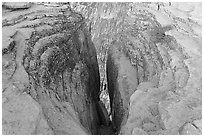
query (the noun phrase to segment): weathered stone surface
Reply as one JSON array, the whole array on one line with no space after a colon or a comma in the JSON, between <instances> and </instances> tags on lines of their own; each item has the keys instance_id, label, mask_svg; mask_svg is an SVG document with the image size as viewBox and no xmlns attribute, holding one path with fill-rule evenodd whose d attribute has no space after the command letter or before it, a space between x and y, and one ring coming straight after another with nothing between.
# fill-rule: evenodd
<instances>
[{"instance_id":1,"label":"weathered stone surface","mask_svg":"<svg viewBox=\"0 0 204 137\"><path fill-rule=\"evenodd\" d=\"M95 48L93 44L85 22L83 17L66 6L50 7L46 5L33 3L34 4L26 3L3 3L3 29L4 39L2 48L3 54L3 81L3 89L6 95L11 85L15 85L18 90L16 94L24 94L17 96L12 96L14 101L8 99L12 94L4 97L4 102L9 102L3 105L3 126L4 134L97 134L100 124L104 122L106 117L98 115L101 106L99 104L99 92L100 86L98 66ZM13 11L5 11L8 8ZM17 113L13 113L14 109Z\"/></svg>"},{"instance_id":2,"label":"weathered stone surface","mask_svg":"<svg viewBox=\"0 0 204 137\"><path fill-rule=\"evenodd\" d=\"M179 128L183 126L186 122L190 122L194 120L195 119L199 119L201 116L201 109L198 104L190 104L186 102L190 102L190 100L179 100L181 101L173 102L168 102L168 105L166 102L166 106L162 106L164 107L162 108L166 107L165 108L165 109L161 111L161 114L162 120L164 123L166 130L174 128L178 130L179 130ZM161 103L162 105L162 102Z\"/></svg>"},{"instance_id":3,"label":"weathered stone surface","mask_svg":"<svg viewBox=\"0 0 204 137\"><path fill-rule=\"evenodd\" d=\"M46 120L43 116L42 114L40 117L39 115L37 122L38 120L38 123L36 127L35 132L32 134L37 135L53 135L54 134L52 130L49 126Z\"/></svg>"},{"instance_id":4,"label":"weathered stone surface","mask_svg":"<svg viewBox=\"0 0 204 137\"><path fill-rule=\"evenodd\" d=\"M2 21L3 39L2 48L3 92L3 120L10 122L17 120L26 125L31 125L30 129L25 126L21 126L13 124L3 124L4 134L24 134L152 134L172 135L185 134L201 134L202 128L202 83L201 85L202 77L202 28L201 3L149 3L88 3L70 3L66 4L54 3L39 3L35 4L23 3L3 3ZM27 113L22 107L18 119L10 119L10 115L15 115L9 111L13 101L10 102L8 93L13 85L17 87L18 91L21 95L13 97L26 108L30 106L36 107L37 113L31 113L35 116L26 118L29 122L25 121L19 117ZM28 100L29 104L26 104L18 98ZM111 116L113 126L109 120L108 114ZM33 126L32 121L37 121ZM29 130L23 133L23 129ZM23 128L17 131L18 127ZM14 107L19 107L16 103ZM104 109L108 107L108 112ZM5 104L10 107L4 107ZM103 94L99 97L100 92ZM110 99L107 96L109 93Z\"/></svg>"},{"instance_id":5,"label":"weathered stone surface","mask_svg":"<svg viewBox=\"0 0 204 137\"><path fill-rule=\"evenodd\" d=\"M13 10L23 9L27 9L31 7L32 3L24 2L3 2L3 4L2 4L5 8Z\"/></svg>"},{"instance_id":6,"label":"weathered stone surface","mask_svg":"<svg viewBox=\"0 0 204 137\"><path fill-rule=\"evenodd\" d=\"M150 88L154 88L156 85L150 82L142 82L137 86L137 90L141 90L145 92L148 92L146 91Z\"/></svg>"},{"instance_id":7,"label":"weathered stone surface","mask_svg":"<svg viewBox=\"0 0 204 137\"><path fill-rule=\"evenodd\" d=\"M3 100L2 111L2 133L5 134L14 134L12 135L19 134L31 134L35 132L37 120L40 112L40 108L38 104L28 95L26 93L22 93L18 91L17 87L13 85L5 90L2 96L4 101Z\"/></svg>"},{"instance_id":8,"label":"weathered stone surface","mask_svg":"<svg viewBox=\"0 0 204 137\"><path fill-rule=\"evenodd\" d=\"M112 48L108 54L107 67L107 72L108 84L110 99L112 118L114 125L115 123L116 128L118 128L125 123L125 118L127 118L129 102L130 95L134 92L137 86L137 75L136 70L131 64L127 57L118 49L120 48L114 48L117 47L115 46L120 47L120 44L116 43L114 43Z\"/></svg>"},{"instance_id":9,"label":"weathered stone surface","mask_svg":"<svg viewBox=\"0 0 204 137\"><path fill-rule=\"evenodd\" d=\"M202 120L200 119L201 120L196 120L192 123L196 126L194 127L198 127L196 128L199 129L202 133Z\"/></svg>"},{"instance_id":10,"label":"weathered stone surface","mask_svg":"<svg viewBox=\"0 0 204 137\"><path fill-rule=\"evenodd\" d=\"M189 123L187 123L183 128L181 132L182 135L201 135L201 131L198 129L196 129L198 128Z\"/></svg>"},{"instance_id":11,"label":"weathered stone surface","mask_svg":"<svg viewBox=\"0 0 204 137\"><path fill-rule=\"evenodd\" d=\"M189 25L191 23L186 20L185 16L176 15L173 10L174 7L168 7L167 5L163 5L164 12L162 11L156 11L149 7L153 7L153 4L140 5L136 3L132 9L136 14L130 17L132 21L145 20L149 25L144 29L128 29L133 26L130 22L120 23L126 27L121 34L118 27L119 31L117 36L110 45L108 54L107 67L108 86L110 95L110 99L112 110L115 109L114 103L119 105L121 109L125 104L122 100L131 104L126 106L128 111L122 111L112 115L118 115L118 117L123 117L124 124L121 125L121 134L132 134L134 127L143 130L148 134L182 134L180 130L186 122L190 122L201 118L201 94L199 93L201 88L201 74L199 77L198 73L201 73L201 55L199 51L201 46L200 39L202 37L195 33ZM131 63L130 65L123 63L125 67L133 66L135 69L134 75L131 71L127 71L127 77L120 77L123 71L118 65L122 62L120 59L124 54ZM131 76L136 76L134 82L136 82L135 87L136 90L128 89L126 85L130 84L134 81L128 82L125 85L119 81L124 81ZM162 23L165 18L159 14L168 15L169 23ZM130 93L130 99L126 99L122 95L126 93ZM131 13L130 11L129 15L120 15L126 19L129 20ZM185 130L191 130L188 125ZM143 17L139 18L139 14L143 14ZM192 131L191 134L197 134L196 132ZM136 7L142 11L137 11ZM113 96L119 94L122 96ZM119 120L115 116L116 121ZM176 27L171 26L172 24ZM139 28L140 25L136 26ZM184 15L181 11L180 13Z\"/></svg>"},{"instance_id":12,"label":"weathered stone surface","mask_svg":"<svg viewBox=\"0 0 204 137\"><path fill-rule=\"evenodd\" d=\"M147 133L143 130L139 128L137 128L137 127L133 129L132 134L133 135L147 135Z\"/></svg>"}]
</instances>

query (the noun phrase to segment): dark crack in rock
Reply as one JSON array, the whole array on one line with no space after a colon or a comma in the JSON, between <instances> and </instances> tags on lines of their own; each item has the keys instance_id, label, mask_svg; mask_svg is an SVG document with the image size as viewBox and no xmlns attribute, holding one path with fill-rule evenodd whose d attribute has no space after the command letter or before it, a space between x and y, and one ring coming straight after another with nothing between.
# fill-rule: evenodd
<instances>
[{"instance_id":1,"label":"dark crack in rock","mask_svg":"<svg viewBox=\"0 0 204 137\"><path fill-rule=\"evenodd\" d=\"M70 2L66 3L56 2L18 3L2 2L2 103L2 134L98 134L103 135L107 134L138 135L193 135L202 134L202 75L202 38L201 3L141 2L108 2Z\"/></svg>"}]
</instances>

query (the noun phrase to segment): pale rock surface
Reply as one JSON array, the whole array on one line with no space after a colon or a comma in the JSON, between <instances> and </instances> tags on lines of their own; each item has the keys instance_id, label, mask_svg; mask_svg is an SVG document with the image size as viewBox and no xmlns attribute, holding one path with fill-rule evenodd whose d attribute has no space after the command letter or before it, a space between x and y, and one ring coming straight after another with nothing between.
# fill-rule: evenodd
<instances>
[{"instance_id":1,"label":"pale rock surface","mask_svg":"<svg viewBox=\"0 0 204 137\"><path fill-rule=\"evenodd\" d=\"M201 133L201 131L191 124L189 123L187 123L183 128L181 132L182 135L200 135Z\"/></svg>"},{"instance_id":2,"label":"pale rock surface","mask_svg":"<svg viewBox=\"0 0 204 137\"><path fill-rule=\"evenodd\" d=\"M199 15L202 15L198 11L200 7L199 3L189 3L185 4L180 3L170 6L162 6L161 12L154 12L157 16L161 18L157 20L162 24L163 23L161 19L163 17L158 14L165 14L173 21L168 22L179 26L180 28L176 30L171 30L166 34L173 36L176 40L182 50L182 54L180 49L174 50L169 50L164 54L168 54L171 59L170 64L171 68L161 72L161 76L158 89L163 89L167 94L159 100L157 105L159 122L161 126L161 130L155 129L155 125L151 123L145 124L141 127L142 123L140 124L135 124L143 119L149 113L145 109L151 101L149 98L145 99L148 95L151 90L146 90L147 86L146 85L142 88L139 84L138 89L141 89L134 92L130 99L130 108L128 120L126 126L123 127L121 131L127 127L130 123L148 132L148 130L156 131L158 132L149 132L149 134L187 134L194 135L201 134L201 121L202 109L201 104L202 100L201 95L201 82L202 76L200 75L202 71L201 62L201 37L202 39L201 33L188 22L187 18L195 19L194 26L196 23L200 24ZM186 21L186 24L172 18L178 17ZM141 99L149 101L147 103L142 103ZM166 51L160 47L160 53ZM136 116L140 113L140 118ZM128 131L133 129L133 125ZM167 88L169 84L171 88ZM140 104L141 107L136 106ZM147 91L145 95L144 91ZM133 119L136 119L135 123ZM198 123L197 127L195 123ZM123 134L126 134L125 130ZM185 28L186 32L183 31ZM194 125L191 124L193 121ZM165 18L162 19L166 20Z\"/></svg>"},{"instance_id":3,"label":"pale rock surface","mask_svg":"<svg viewBox=\"0 0 204 137\"><path fill-rule=\"evenodd\" d=\"M39 105L29 96L25 93L23 93L19 92L17 88L14 86L13 86L6 89L3 94L3 101L4 99L2 110L3 108L2 117L3 117L2 122L3 125L1 126L3 127L2 132L4 134L14 134L12 135L21 134L31 134L35 133L37 120L41 111ZM6 97L6 101L5 99Z\"/></svg>"},{"instance_id":4,"label":"pale rock surface","mask_svg":"<svg viewBox=\"0 0 204 137\"><path fill-rule=\"evenodd\" d=\"M27 9L31 7L32 3L24 2L3 2L3 6L4 6L9 9L14 10L23 9Z\"/></svg>"}]
</instances>

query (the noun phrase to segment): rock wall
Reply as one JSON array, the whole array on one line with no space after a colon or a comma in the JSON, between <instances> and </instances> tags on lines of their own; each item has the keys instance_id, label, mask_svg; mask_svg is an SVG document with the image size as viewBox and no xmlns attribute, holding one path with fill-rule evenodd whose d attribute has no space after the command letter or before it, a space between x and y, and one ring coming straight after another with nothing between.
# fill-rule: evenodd
<instances>
[{"instance_id":1,"label":"rock wall","mask_svg":"<svg viewBox=\"0 0 204 137\"><path fill-rule=\"evenodd\" d=\"M196 79L194 72L190 71L192 69L188 62L193 60L199 64L201 65L201 61L198 63L201 58L199 51L200 44L195 44L200 42L201 38L191 31L191 35L184 34L180 32L175 33L175 29L173 25L162 26L154 17L152 13L147 10L146 13L135 10L138 13L130 18L138 22L142 20L149 25L144 28L140 28L124 31L114 43L121 43L119 44L112 44L109 48L107 64L108 86L110 96L113 121L117 126L121 127L120 134L201 134L201 129L194 123L201 120L202 111L201 104L202 100L199 82L190 88L188 84L192 85L192 79ZM183 40L179 39L179 35L183 35L184 40L190 39L196 50L192 56L192 51L188 51L188 44ZM138 20L138 18L141 13L144 17ZM137 24L137 27L142 27Z\"/></svg>"},{"instance_id":2,"label":"rock wall","mask_svg":"<svg viewBox=\"0 0 204 137\"><path fill-rule=\"evenodd\" d=\"M73 11L67 5L58 5L58 6L40 3L3 3L3 45L2 49L3 61L3 100L5 100L3 106L3 134L97 134L99 124L104 121L99 114L100 110L99 99L99 95L100 81L95 47L92 42L83 17L79 14ZM7 96L12 99L7 99Z\"/></svg>"}]
</instances>

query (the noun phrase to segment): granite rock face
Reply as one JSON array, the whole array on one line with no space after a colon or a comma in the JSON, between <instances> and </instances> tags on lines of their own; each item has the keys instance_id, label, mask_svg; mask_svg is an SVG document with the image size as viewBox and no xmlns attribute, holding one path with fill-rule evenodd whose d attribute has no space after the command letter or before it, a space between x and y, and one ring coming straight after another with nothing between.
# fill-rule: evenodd
<instances>
[{"instance_id":1,"label":"granite rock face","mask_svg":"<svg viewBox=\"0 0 204 137\"><path fill-rule=\"evenodd\" d=\"M100 110L99 99L99 73L95 47L92 42L83 17L79 14L73 11L65 5L57 7L47 6L43 4L34 4L30 7L25 7L26 4L20 3L16 5L16 3L4 3L5 10L3 12L3 45L2 49L3 59L3 100L5 100L3 106L3 134L97 134L99 125L105 120L99 114ZM9 10L15 8L15 10Z\"/></svg>"}]
</instances>

